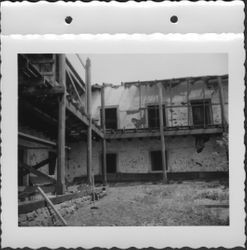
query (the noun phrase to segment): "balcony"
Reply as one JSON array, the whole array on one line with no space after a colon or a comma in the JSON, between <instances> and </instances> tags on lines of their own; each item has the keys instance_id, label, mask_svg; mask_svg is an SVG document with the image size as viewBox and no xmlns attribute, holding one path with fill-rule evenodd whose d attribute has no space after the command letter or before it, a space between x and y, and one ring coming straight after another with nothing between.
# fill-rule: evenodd
<instances>
[{"instance_id":1,"label":"balcony","mask_svg":"<svg viewBox=\"0 0 247 250\"><path fill-rule=\"evenodd\" d=\"M164 135L167 136L191 135L206 134L219 134L223 132L221 106L219 103L212 103L209 101L200 101L192 101L183 105L163 105L164 129ZM120 128L106 128L106 139L129 139L133 138L156 137L160 137L159 118L159 111L157 105L151 105L137 110L131 110L123 111L119 110L118 113ZM124 123L126 126L122 126Z\"/></svg>"}]
</instances>

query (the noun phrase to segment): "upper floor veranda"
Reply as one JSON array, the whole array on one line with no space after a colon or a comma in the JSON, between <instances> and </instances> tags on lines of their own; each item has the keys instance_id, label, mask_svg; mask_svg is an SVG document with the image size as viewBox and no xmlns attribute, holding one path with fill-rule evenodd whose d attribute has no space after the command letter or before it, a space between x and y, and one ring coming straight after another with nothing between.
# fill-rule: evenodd
<instances>
[{"instance_id":1,"label":"upper floor veranda","mask_svg":"<svg viewBox=\"0 0 247 250\"><path fill-rule=\"evenodd\" d=\"M111 139L118 138L141 137L145 134L146 136L159 135L159 92L158 83L161 84L163 113L163 120L165 135L216 133L221 133L228 123L228 74L221 76L206 76L182 78L165 80L160 80L140 82L129 82L116 85L104 84L105 112L105 117L106 137ZM92 92L93 114L94 121L101 125L101 95L102 87L95 85Z\"/></svg>"}]
</instances>

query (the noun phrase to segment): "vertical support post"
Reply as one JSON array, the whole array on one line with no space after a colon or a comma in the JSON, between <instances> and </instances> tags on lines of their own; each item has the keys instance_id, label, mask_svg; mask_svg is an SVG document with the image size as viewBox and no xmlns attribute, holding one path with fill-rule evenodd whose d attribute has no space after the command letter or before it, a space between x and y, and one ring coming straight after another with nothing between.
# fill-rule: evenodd
<instances>
[{"instance_id":1,"label":"vertical support post","mask_svg":"<svg viewBox=\"0 0 247 250\"><path fill-rule=\"evenodd\" d=\"M187 117L188 121L187 122L189 127L190 125L190 108L189 99L189 95L190 87L189 89L190 85L190 79L187 79Z\"/></svg>"},{"instance_id":2,"label":"vertical support post","mask_svg":"<svg viewBox=\"0 0 247 250\"><path fill-rule=\"evenodd\" d=\"M102 167L103 181L103 185L106 185L107 183L106 163L106 147L105 130L106 132L105 125L105 87L104 82L101 88L101 126L103 131L102 146Z\"/></svg>"},{"instance_id":3,"label":"vertical support post","mask_svg":"<svg viewBox=\"0 0 247 250\"><path fill-rule=\"evenodd\" d=\"M203 128L206 128L206 116L205 112L206 114L205 103L205 80L202 80L203 86L203 90L202 88L203 94Z\"/></svg>"},{"instance_id":4,"label":"vertical support post","mask_svg":"<svg viewBox=\"0 0 247 250\"><path fill-rule=\"evenodd\" d=\"M167 183L167 179L166 164L166 158L165 147L164 130L163 113L163 100L162 85L159 81L158 85L159 93L159 122L161 141L161 146L162 158L163 176L163 183Z\"/></svg>"},{"instance_id":5,"label":"vertical support post","mask_svg":"<svg viewBox=\"0 0 247 250\"><path fill-rule=\"evenodd\" d=\"M224 97L223 88L222 84L222 80L220 76L219 75L217 79L218 81L219 91L220 101L221 109L221 113L222 125L225 132L227 128L227 122L225 114L225 109L224 102L225 104Z\"/></svg>"},{"instance_id":6,"label":"vertical support post","mask_svg":"<svg viewBox=\"0 0 247 250\"><path fill-rule=\"evenodd\" d=\"M87 130L87 180L89 184L92 184L92 123L91 104L91 63L89 58L87 58L85 68L85 80L87 88L87 112L88 120L89 122Z\"/></svg>"},{"instance_id":7,"label":"vertical support post","mask_svg":"<svg viewBox=\"0 0 247 250\"><path fill-rule=\"evenodd\" d=\"M170 99L170 108L169 111L170 109L171 121L171 127L173 127L173 115L172 100L172 80L169 81L169 85Z\"/></svg>"},{"instance_id":8,"label":"vertical support post","mask_svg":"<svg viewBox=\"0 0 247 250\"><path fill-rule=\"evenodd\" d=\"M139 109L140 119L142 119L142 109L141 106L142 108L142 103L141 94L142 96L141 89L141 84L138 84L139 96ZM143 125L141 125L141 128L143 128Z\"/></svg>"},{"instance_id":9,"label":"vertical support post","mask_svg":"<svg viewBox=\"0 0 247 250\"><path fill-rule=\"evenodd\" d=\"M66 108L66 67L65 56L66 55L62 54L58 56L59 78L59 84L63 86L65 90L64 94L59 98L58 122L58 130L57 149L57 153L58 157L57 162L57 182L56 193L59 194L63 194L65 191L65 140L65 136Z\"/></svg>"}]
</instances>

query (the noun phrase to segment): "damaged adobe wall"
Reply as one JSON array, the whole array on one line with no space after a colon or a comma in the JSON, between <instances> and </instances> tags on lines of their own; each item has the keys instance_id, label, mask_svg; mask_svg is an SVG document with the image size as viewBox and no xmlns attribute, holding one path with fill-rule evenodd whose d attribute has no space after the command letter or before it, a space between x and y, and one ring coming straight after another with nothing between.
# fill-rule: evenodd
<instances>
[{"instance_id":1,"label":"damaged adobe wall","mask_svg":"<svg viewBox=\"0 0 247 250\"><path fill-rule=\"evenodd\" d=\"M168 171L172 172L199 171L228 171L228 164L225 149L216 142L221 138L212 134L205 141L204 145L202 145L200 150L198 150L198 139L194 136L188 136L170 137L166 138L166 144L168 160ZM136 139L130 140L113 140L107 143L107 153L117 153L117 173L148 173L152 172L151 165L150 151L160 150L160 139L149 139L147 138L142 140ZM76 177L81 177L82 175L86 176L86 143L80 142L82 143L75 143L72 147L69 163L69 169L66 170L66 178L71 182ZM98 142L93 142L93 166L94 174L97 175L102 173L101 168L100 155L101 157L101 144Z\"/></svg>"},{"instance_id":2,"label":"damaged adobe wall","mask_svg":"<svg viewBox=\"0 0 247 250\"><path fill-rule=\"evenodd\" d=\"M66 179L68 182L72 182L75 177L87 176L87 167L86 169L87 161L87 145L85 141L81 141L79 142L71 143L70 145L71 149L69 153L68 162L67 166L66 167ZM92 159L93 173L97 175L101 173L101 170L99 166L101 154L101 144L102 143L93 141L92 146Z\"/></svg>"},{"instance_id":3,"label":"damaged adobe wall","mask_svg":"<svg viewBox=\"0 0 247 250\"><path fill-rule=\"evenodd\" d=\"M196 144L198 137L192 136L187 136L185 137L179 137L169 138L168 144L168 148L169 170L172 172L198 171L228 171L228 166L226 153L224 147L222 147L216 142L221 138L217 136L210 136L205 140L204 147L199 150Z\"/></svg>"}]
</instances>

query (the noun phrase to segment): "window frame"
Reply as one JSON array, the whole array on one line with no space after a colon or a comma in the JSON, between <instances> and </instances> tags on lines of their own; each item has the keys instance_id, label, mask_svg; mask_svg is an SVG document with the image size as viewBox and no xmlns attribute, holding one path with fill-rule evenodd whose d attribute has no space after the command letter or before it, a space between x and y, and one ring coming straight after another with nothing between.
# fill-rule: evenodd
<instances>
[{"instance_id":1,"label":"window frame","mask_svg":"<svg viewBox=\"0 0 247 250\"><path fill-rule=\"evenodd\" d=\"M159 116L159 104L155 103L150 103L146 104L146 120L147 128L150 129L158 129L160 128L159 121L160 117ZM152 106L157 106L158 112L158 126L156 127L150 127L149 124L149 107L151 107ZM168 123L166 111L166 104L164 103L162 103L163 111L163 118L164 128L166 128Z\"/></svg>"},{"instance_id":2,"label":"window frame","mask_svg":"<svg viewBox=\"0 0 247 250\"><path fill-rule=\"evenodd\" d=\"M111 128L107 128L106 126L106 130L116 130L120 128L120 122L119 117L120 119L119 112L119 105L108 105L110 106L105 106L105 110L108 109L116 109L116 122L117 128L115 129ZM100 121L101 127L102 125L102 117L101 113L102 111L102 107L99 107L99 111ZM105 118L105 126L106 124L106 116Z\"/></svg>"},{"instance_id":3,"label":"window frame","mask_svg":"<svg viewBox=\"0 0 247 250\"><path fill-rule=\"evenodd\" d=\"M207 127L211 125L213 125L213 119L212 104L211 99L191 99L193 100L189 100L191 113L191 118L192 126L199 127ZM208 113L209 121L207 124L204 120L202 123L203 124L194 124L193 109L193 103L198 103L196 102L200 103L201 101L202 105L202 109L203 107L203 102L208 103Z\"/></svg>"}]
</instances>

